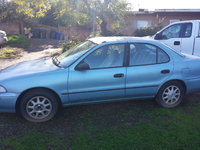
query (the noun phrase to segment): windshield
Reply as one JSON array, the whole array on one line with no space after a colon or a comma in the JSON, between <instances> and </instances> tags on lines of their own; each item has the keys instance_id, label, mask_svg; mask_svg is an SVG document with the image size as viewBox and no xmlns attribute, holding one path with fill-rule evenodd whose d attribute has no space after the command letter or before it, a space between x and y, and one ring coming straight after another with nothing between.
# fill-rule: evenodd
<instances>
[{"instance_id":1,"label":"windshield","mask_svg":"<svg viewBox=\"0 0 200 150\"><path fill-rule=\"evenodd\" d=\"M63 67L67 67L80 57L82 55L86 52L92 48L98 44L96 44L90 41L86 41L68 50L60 55L56 58L59 63L59 66Z\"/></svg>"}]
</instances>

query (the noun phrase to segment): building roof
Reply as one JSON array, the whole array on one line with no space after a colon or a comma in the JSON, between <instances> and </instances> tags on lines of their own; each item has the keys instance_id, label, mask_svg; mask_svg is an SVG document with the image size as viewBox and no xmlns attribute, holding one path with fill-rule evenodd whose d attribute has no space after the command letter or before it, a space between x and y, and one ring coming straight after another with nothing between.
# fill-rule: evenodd
<instances>
[{"instance_id":1,"label":"building roof","mask_svg":"<svg viewBox=\"0 0 200 150\"><path fill-rule=\"evenodd\" d=\"M165 13L163 12L168 13L174 13L176 12L181 13L185 13L183 12L188 13L195 13L193 12L198 13L200 12L200 9L156 9L153 11L149 11L146 9L139 9L139 11L136 11L133 13L138 14L146 14L161 13Z\"/></svg>"},{"instance_id":2,"label":"building roof","mask_svg":"<svg viewBox=\"0 0 200 150\"><path fill-rule=\"evenodd\" d=\"M200 9L157 9L153 12L200 12Z\"/></svg>"}]
</instances>

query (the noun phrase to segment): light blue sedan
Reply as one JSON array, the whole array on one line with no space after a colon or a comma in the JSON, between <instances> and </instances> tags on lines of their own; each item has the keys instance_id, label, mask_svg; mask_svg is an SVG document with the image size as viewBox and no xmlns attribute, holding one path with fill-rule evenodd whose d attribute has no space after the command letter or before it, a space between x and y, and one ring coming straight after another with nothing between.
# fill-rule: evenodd
<instances>
[{"instance_id":1,"label":"light blue sedan","mask_svg":"<svg viewBox=\"0 0 200 150\"><path fill-rule=\"evenodd\" d=\"M90 39L60 55L60 56L44 58L36 60L24 62L6 68L0 72L0 112L18 112L26 119L33 122L43 122L53 118L60 107L81 104L128 100L151 98L155 98L160 105L167 108L171 108L179 105L186 93L200 90L200 58L196 57L177 53L168 47L162 44L152 40L146 40L141 38L125 37L100 37Z\"/></svg>"}]
</instances>

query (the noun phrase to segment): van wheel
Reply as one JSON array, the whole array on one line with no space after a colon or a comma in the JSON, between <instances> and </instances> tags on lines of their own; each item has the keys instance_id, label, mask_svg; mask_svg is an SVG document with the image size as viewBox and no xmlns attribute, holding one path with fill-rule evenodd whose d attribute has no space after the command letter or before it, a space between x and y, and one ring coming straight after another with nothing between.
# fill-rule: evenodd
<instances>
[{"instance_id":1,"label":"van wheel","mask_svg":"<svg viewBox=\"0 0 200 150\"><path fill-rule=\"evenodd\" d=\"M179 105L183 99L183 97L185 94L185 90L181 83L176 81L172 81L170 82L169 82L163 85L160 89L156 97L156 101L162 106L166 108L171 108L175 107Z\"/></svg>"},{"instance_id":2,"label":"van wheel","mask_svg":"<svg viewBox=\"0 0 200 150\"><path fill-rule=\"evenodd\" d=\"M19 107L19 111L23 118L24 118L29 121L34 122L44 122L49 120L53 118L57 112L58 108L58 103L56 99L56 96L51 92L47 90L42 89L38 90L32 90L28 92L22 97Z\"/></svg>"}]
</instances>

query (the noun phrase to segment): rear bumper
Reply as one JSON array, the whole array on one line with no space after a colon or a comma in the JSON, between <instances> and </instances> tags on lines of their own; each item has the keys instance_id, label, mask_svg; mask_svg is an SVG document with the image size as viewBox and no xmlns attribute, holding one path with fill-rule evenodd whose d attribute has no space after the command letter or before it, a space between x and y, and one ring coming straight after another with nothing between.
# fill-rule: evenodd
<instances>
[{"instance_id":1,"label":"rear bumper","mask_svg":"<svg viewBox=\"0 0 200 150\"><path fill-rule=\"evenodd\" d=\"M194 78L196 79L187 80L185 81L187 88L187 93L192 93L193 92L200 91L200 78Z\"/></svg>"},{"instance_id":2,"label":"rear bumper","mask_svg":"<svg viewBox=\"0 0 200 150\"><path fill-rule=\"evenodd\" d=\"M19 95L20 94L14 93L0 93L0 112L16 112L15 108L17 99Z\"/></svg>"}]
</instances>

